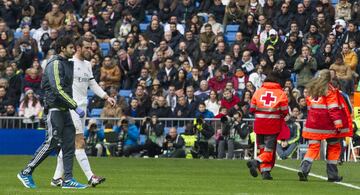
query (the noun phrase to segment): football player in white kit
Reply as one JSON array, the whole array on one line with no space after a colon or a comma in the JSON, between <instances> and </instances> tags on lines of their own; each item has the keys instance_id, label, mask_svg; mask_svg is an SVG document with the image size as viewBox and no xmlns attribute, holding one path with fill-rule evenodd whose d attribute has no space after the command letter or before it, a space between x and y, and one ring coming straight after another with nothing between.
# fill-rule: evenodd
<instances>
[{"instance_id":1,"label":"football player in white kit","mask_svg":"<svg viewBox=\"0 0 360 195\"><path fill-rule=\"evenodd\" d=\"M115 105L116 103L115 99L109 97L106 93L98 84L95 80L93 76L92 69L91 65L89 61L91 57L91 42L89 42L84 39L80 39L76 44L76 52L72 59L71 59L74 63L74 78L72 87L73 91L73 98L81 109L86 110L87 106L87 93L88 87L98 96L108 101L111 105ZM88 184L94 187L99 184L105 181L105 178L97 176L93 173L90 167L89 161L85 152L85 142L84 137L85 117L81 118L77 115L75 111L71 110L71 114L74 125L76 129L75 146L75 155L77 160L79 164L86 176L88 181ZM64 170L63 171L63 167L62 152L60 152L57 159L57 165L51 184L53 186L61 186L63 181L62 179Z\"/></svg>"}]
</instances>

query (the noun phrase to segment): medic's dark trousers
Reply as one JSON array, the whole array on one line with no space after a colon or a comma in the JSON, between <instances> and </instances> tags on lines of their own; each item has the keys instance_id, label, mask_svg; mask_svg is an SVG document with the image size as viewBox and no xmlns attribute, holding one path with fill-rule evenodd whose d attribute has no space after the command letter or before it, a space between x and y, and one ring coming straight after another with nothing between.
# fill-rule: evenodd
<instances>
[{"instance_id":1,"label":"medic's dark trousers","mask_svg":"<svg viewBox=\"0 0 360 195\"><path fill-rule=\"evenodd\" d=\"M61 149L63 153L64 175L65 181L72 179L73 160L75 149L75 128L73 124L71 116L69 111L62 111L52 108L54 109L50 109L46 119L47 127L46 139L43 143L37 150L33 157L26 167L22 170L22 174L31 174L34 170L42 161L46 159L49 154L54 150L58 153Z\"/></svg>"},{"instance_id":2,"label":"medic's dark trousers","mask_svg":"<svg viewBox=\"0 0 360 195\"><path fill-rule=\"evenodd\" d=\"M277 138L278 134L269 134L271 135L258 134L257 137L257 144L260 151L260 152L257 158L256 159L260 164L260 171L262 172L271 171L272 168L275 162L274 156L275 157L276 148Z\"/></svg>"}]
</instances>

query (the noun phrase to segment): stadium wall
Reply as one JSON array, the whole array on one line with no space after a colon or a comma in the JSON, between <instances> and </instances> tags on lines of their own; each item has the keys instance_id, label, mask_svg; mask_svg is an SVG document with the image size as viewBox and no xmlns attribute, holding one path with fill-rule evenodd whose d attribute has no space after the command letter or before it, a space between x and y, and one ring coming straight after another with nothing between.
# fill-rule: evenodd
<instances>
[{"instance_id":1,"label":"stadium wall","mask_svg":"<svg viewBox=\"0 0 360 195\"><path fill-rule=\"evenodd\" d=\"M0 155L33 155L37 148L41 145L44 140L45 136L45 130L22 129L0 129Z\"/></svg>"}]
</instances>

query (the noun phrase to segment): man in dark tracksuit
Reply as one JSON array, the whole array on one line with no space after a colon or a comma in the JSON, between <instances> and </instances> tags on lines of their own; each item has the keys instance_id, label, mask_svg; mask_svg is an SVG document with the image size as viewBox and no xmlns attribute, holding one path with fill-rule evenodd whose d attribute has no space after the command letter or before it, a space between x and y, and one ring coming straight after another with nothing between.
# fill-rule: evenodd
<instances>
[{"instance_id":1,"label":"man in dark tracksuit","mask_svg":"<svg viewBox=\"0 0 360 195\"><path fill-rule=\"evenodd\" d=\"M46 139L36 152L33 158L21 172L17 176L20 181L28 188L37 188L32 178L32 174L35 168L54 150L58 151L62 150L63 154L64 172L64 179L63 188L73 188L77 189L82 188L86 188L86 186L75 181L72 175L73 159L75 148L75 129L69 110L74 108L81 118L84 116L84 111L77 107L76 103L72 98L73 67L73 63L67 60L72 57L75 51L72 38L66 37L62 37L57 40L56 49L58 54L48 62L42 80L42 88L45 94L44 99L45 108L44 113L47 113L47 134Z\"/></svg>"}]
</instances>

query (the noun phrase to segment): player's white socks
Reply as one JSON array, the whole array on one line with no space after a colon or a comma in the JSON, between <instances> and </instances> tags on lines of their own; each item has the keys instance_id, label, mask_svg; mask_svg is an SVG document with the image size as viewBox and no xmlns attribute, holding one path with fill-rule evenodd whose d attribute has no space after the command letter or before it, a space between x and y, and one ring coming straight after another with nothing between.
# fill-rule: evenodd
<instances>
[{"instance_id":1,"label":"player's white socks","mask_svg":"<svg viewBox=\"0 0 360 195\"><path fill-rule=\"evenodd\" d=\"M60 150L60 151L57 158L57 164L56 169L54 174L53 179L58 179L63 177L64 169L62 155L62 150Z\"/></svg>"},{"instance_id":2,"label":"player's white socks","mask_svg":"<svg viewBox=\"0 0 360 195\"><path fill-rule=\"evenodd\" d=\"M89 161L86 154L84 149L76 149L75 151L75 155L78 162L83 171L86 176L88 180L89 181L93 175L93 171L92 173L90 166Z\"/></svg>"}]
</instances>

